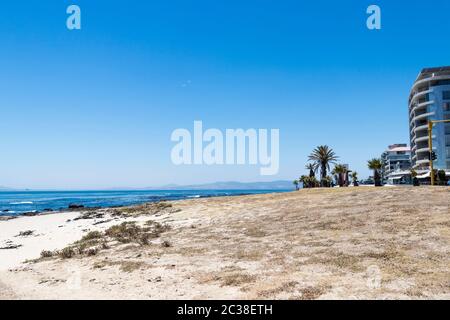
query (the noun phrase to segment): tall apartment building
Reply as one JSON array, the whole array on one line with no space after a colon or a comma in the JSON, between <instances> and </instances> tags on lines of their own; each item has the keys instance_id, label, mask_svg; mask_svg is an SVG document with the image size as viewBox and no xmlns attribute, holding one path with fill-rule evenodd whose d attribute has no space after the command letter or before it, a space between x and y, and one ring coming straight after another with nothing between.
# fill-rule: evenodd
<instances>
[{"instance_id":1,"label":"tall apartment building","mask_svg":"<svg viewBox=\"0 0 450 320\"><path fill-rule=\"evenodd\" d=\"M409 98L409 114L411 155L412 167L419 173L428 173L430 168L428 134L428 121L450 119L450 67L439 67L437 68L428 68L421 71L412 88ZM434 163L434 169L442 169L450 172L450 123L441 123L434 126L432 135L433 143L433 151L437 154L437 159Z\"/></svg>"},{"instance_id":2,"label":"tall apartment building","mask_svg":"<svg viewBox=\"0 0 450 320\"><path fill-rule=\"evenodd\" d=\"M382 176L384 183L395 184L403 182L406 182L406 179L409 175L411 167L411 152L409 147L405 144L395 144L389 146L387 150L381 155L382 163L383 161Z\"/></svg>"}]
</instances>

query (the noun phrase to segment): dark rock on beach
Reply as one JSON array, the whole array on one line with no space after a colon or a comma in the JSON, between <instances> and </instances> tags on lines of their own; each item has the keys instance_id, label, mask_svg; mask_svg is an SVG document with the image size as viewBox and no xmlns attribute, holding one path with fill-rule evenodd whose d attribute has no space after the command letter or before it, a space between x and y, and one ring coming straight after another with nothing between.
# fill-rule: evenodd
<instances>
[{"instance_id":1,"label":"dark rock on beach","mask_svg":"<svg viewBox=\"0 0 450 320\"><path fill-rule=\"evenodd\" d=\"M104 217L104 214L102 213L97 212L93 211L95 212L85 212L83 213L79 216L73 219L75 221L80 220L95 219L99 219Z\"/></svg>"},{"instance_id":2,"label":"dark rock on beach","mask_svg":"<svg viewBox=\"0 0 450 320\"><path fill-rule=\"evenodd\" d=\"M84 208L84 205L76 204L69 204L68 208L71 209L77 209Z\"/></svg>"},{"instance_id":3,"label":"dark rock on beach","mask_svg":"<svg viewBox=\"0 0 450 320\"><path fill-rule=\"evenodd\" d=\"M28 212L24 213L21 215L29 217L34 216L36 216L40 213L38 212Z\"/></svg>"},{"instance_id":4,"label":"dark rock on beach","mask_svg":"<svg viewBox=\"0 0 450 320\"><path fill-rule=\"evenodd\" d=\"M9 240L3 245L5 246L0 247L0 250L6 250L17 249L23 246L21 245L15 244L10 240Z\"/></svg>"},{"instance_id":5,"label":"dark rock on beach","mask_svg":"<svg viewBox=\"0 0 450 320\"><path fill-rule=\"evenodd\" d=\"M0 250L8 250L17 249L21 247L22 247L22 245L18 245L10 243L9 242L6 246L0 247Z\"/></svg>"},{"instance_id":6,"label":"dark rock on beach","mask_svg":"<svg viewBox=\"0 0 450 320\"><path fill-rule=\"evenodd\" d=\"M18 218L15 216L0 216L0 221L6 221Z\"/></svg>"},{"instance_id":7,"label":"dark rock on beach","mask_svg":"<svg viewBox=\"0 0 450 320\"><path fill-rule=\"evenodd\" d=\"M22 231L17 235L14 237L27 237L33 235L34 235L34 230L25 230L27 231Z\"/></svg>"}]
</instances>

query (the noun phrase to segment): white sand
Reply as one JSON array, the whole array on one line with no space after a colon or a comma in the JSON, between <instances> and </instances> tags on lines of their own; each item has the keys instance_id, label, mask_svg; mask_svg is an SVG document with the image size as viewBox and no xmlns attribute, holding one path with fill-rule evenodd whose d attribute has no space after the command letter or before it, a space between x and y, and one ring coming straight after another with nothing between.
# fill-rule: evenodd
<instances>
[{"instance_id":1,"label":"white sand","mask_svg":"<svg viewBox=\"0 0 450 320\"><path fill-rule=\"evenodd\" d=\"M18 267L24 260L38 258L42 250L53 250L61 248L77 240L79 240L88 224L86 220L73 221L68 228L67 221L79 216L80 212L67 212L29 217L21 217L16 219L5 221L0 221L0 247L4 247L9 244L16 245L22 245L16 249L4 249L0 250L0 271ZM29 230L34 231L32 236L18 236L20 232L28 231Z\"/></svg>"},{"instance_id":2,"label":"white sand","mask_svg":"<svg viewBox=\"0 0 450 320\"><path fill-rule=\"evenodd\" d=\"M20 218L4 221L0 221L0 248L10 245L20 245L20 247L13 249L0 249L0 272L18 267L22 265L24 261L39 258L42 251L45 250L52 251L64 248L68 245L82 238L87 232L96 230L103 231L113 225L126 221L134 221L138 222L144 220L138 217L129 219L123 218L113 218L108 215L102 218L73 220L80 216L81 212L63 212L27 217L18 217ZM33 231L33 234L29 236L19 236L20 232ZM101 209L97 212L104 212L108 209Z\"/></svg>"}]
</instances>

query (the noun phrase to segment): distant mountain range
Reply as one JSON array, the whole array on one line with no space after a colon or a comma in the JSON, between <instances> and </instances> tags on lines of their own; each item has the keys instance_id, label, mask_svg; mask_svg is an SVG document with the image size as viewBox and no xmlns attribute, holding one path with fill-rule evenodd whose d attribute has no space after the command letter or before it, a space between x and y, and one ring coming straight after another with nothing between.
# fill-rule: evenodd
<instances>
[{"instance_id":1,"label":"distant mountain range","mask_svg":"<svg viewBox=\"0 0 450 320\"><path fill-rule=\"evenodd\" d=\"M294 188L292 182L283 180L277 180L279 181L263 182L237 182L233 181L227 182L218 182L205 184L191 185L177 185L173 184L157 187L145 188L151 190L289 190Z\"/></svg>"},{"instance_id":2,"label":"distant mountain range","mask_svg":"<svg viewBox=\"0 0 450 320\"><path fill-rule=\"evenodd\" d=\"M13 191L14 189L1 186L0 187L0 191Z\"/></svg>"}]
</instances>

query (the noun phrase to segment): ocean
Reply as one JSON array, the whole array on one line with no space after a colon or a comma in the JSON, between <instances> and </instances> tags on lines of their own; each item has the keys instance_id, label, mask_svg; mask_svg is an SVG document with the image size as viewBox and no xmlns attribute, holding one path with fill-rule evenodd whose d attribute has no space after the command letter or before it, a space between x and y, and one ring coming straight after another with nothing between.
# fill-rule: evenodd
<instances>
[{"instance_id":1,"label":"ocean","mask_svg":"<svg viewBox=\"0 0 450 320\"><path fill-rule=\"evenodd\" d=\"M48 211L57 211L66 210L70 204L82 205L85 207L116 207L134 205L149 202L155 202L165 200L176 200L196 198L224 196L232 196L252 194L260 194L276 192L284 192L289 190L148 190L144 191L6 191L0 192L0 216L7 216L22 215L26 213L38 213Z\"/></svg>"}]
</instances>

